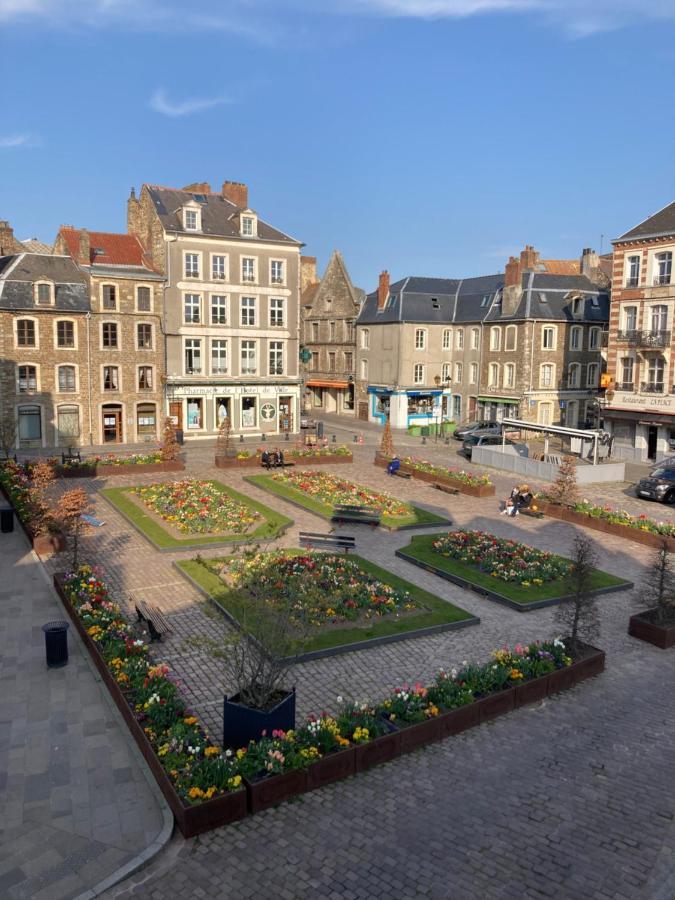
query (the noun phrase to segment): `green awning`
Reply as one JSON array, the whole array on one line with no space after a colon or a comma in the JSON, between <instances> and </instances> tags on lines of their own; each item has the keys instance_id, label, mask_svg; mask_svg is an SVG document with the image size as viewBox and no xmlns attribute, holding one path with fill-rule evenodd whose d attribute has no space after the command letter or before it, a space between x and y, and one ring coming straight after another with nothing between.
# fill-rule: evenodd
<instances>
[{"instance_id":1,"label":"green awning","mask_svg":"<svg viewBox=\"0 0 675 900\"><path fill-rule=\"evenodd\" d=\"M516 405L521 401L518 399L504 397L492 396L488 397L484 396L480 396L476 399L481 402L496 402L504 404Z\"/></svg>"}]
</instances>

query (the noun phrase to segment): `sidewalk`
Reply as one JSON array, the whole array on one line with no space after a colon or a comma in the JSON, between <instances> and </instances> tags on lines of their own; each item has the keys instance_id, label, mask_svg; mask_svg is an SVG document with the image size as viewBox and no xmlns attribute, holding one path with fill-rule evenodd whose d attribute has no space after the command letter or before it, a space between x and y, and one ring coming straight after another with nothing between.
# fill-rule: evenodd
<instances>
[{"instance_id":1,"label":"sidewalk","mask_svg":"<svg viewBox=\"0 0 675 900\"><path fill-rule=\"evenodd\" d=\"M0 832L0 897L10 900L55 900L96 896L109 876L125 877L159 851L170 837L173 819L122 722L89 663L74 629L69 630L70 661L66 668L47 669L42 624L65 616L36 556L28 548L22 533L16 528L12 534L0 534Z\"/></svg>"}]
</instances>

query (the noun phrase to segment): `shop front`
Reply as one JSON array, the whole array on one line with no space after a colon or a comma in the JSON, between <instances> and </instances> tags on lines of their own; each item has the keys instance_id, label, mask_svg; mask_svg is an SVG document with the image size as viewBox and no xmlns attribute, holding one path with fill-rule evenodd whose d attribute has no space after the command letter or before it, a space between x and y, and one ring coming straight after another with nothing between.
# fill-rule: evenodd
<instances>
[{"instance_id":1,"label":"shop front","mask_svg":"<svg viewBox=\"0 0 675 900\"><path fill-rule=\"evenodd\" d=\"M657 462L665 457L675 455L675 396L644 397L634 394L622 394L614 393L611 404L605 407L601 412L604 428L613 436L612 453L613 457L639 463Z\"/></svg>"},{"instance_id":2,"label":"shop front","mask_svg":"<svg viewBox=\"0 0 675 900\"><path fill-rule=\"evenodd\" d=\"M348 380L336 381L317 379L310 379L305 383L304 410L310 414L316 414L321 412L350 415L354 415L354 382Z\"/></svg>"},{"instance_id":3,"label":"shop front","mask_svg":"<svg viewBox=\"0 0 675 900\"><path fill-rule=\"evenodd\" d=\"M412 426L422 426L441 425L446 417L444 410L448 408L443 389L429 390L397 389L369 386L369 420L383 425L389 416L392 428L406 430Z\"/></svg>"},{"instance_id":4,"label":"shop front","mask_svg":"<svg viewBox=\"0 0 675 900\"><path fill-rule=\"evenodd\" d=\"M501 421L508 418L517 418L518 414L520 399L515 397L483 396L478 396L477 401L475 418L478 420L491 421Z\"/></svg>"}]
</instances>

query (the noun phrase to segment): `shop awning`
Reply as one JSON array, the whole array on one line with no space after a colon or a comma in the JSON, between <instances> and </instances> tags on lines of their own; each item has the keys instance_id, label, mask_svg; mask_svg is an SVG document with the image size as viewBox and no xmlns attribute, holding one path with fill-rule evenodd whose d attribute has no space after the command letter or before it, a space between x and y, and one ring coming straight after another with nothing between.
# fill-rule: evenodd
<instances>
[{"instance_id":1,"label":"shop awning","mask_svg":"<svg viewBox=\"0 0 675 900\"><path fill-rule=\"evenodd\" d=\"M639 423L637 424L666 425L675 428L675 415L664 413L654 413L648 410L628 410L613 407L603 409L601 413L602 418L614 420L624 420Z\"/></svg>"},{"instance_id":2,"label":"shop awning","mask_svg":"<svg viewBox=\"0 0 675 900\"><path fill-rule=\"evenodd\" d=\"M406 392L408 396L437 396L442 394L444 392L441 390L428 389L430 390L407 390Z\"/></svg>"},{"instance_id":3,"label":"shop awning","mask_svg":"<svg viewBox=\"0 0 675 900\"><path fill-rule=\"evenodd\" d=\"M495 402L505 404L516 405L519 403L519 399L509 398L511 397L485 396L480 396L476 399L481 402Z\"/></svg>"},{"instance_id":4,"label":"shop awning","mask_svg":"<svg viewBox=\"0 0 675 900\"><path fill-rule=\"evenodd\" d=\"M314 380L306 381L306 387L316 387L337 388L344 389L349 386L349 382L345 381L336 381Z\"/></svg>"}]
</instances>

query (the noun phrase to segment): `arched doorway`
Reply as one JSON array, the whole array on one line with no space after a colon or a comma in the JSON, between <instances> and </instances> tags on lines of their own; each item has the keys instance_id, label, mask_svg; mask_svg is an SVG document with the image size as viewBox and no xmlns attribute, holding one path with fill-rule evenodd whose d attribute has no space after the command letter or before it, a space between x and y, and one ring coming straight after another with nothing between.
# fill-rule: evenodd
<instances>
[{"instance_id":1,"label":"arched doorway","mask_svg":"<svg viewBox=\"0 0 675 900\"><path fill-rule=\"evenodd\" d=\"M121 443L123 440L123 412L121 404L106 404L102 406L102 431L103 443Z\"/></svg>"}]
</instances>

